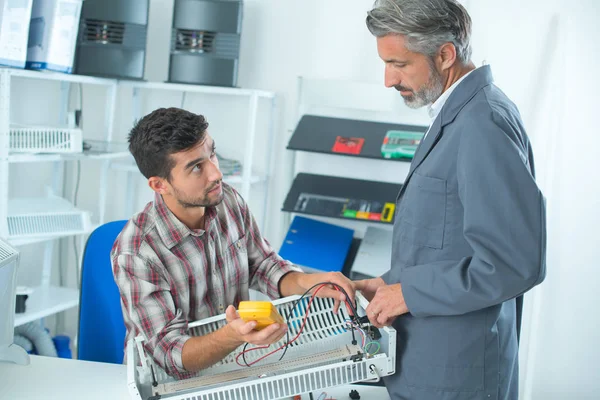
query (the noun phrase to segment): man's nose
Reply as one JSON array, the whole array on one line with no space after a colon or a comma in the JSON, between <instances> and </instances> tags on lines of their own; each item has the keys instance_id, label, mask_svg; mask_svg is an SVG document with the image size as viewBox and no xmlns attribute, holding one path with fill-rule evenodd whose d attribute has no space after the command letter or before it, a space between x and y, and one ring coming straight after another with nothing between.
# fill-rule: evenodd
<instances>
[{"instance_id":1,"label":"man's nose","mask_svg":"<svg viewBox=\"0 0 600 400\"><path fill-rule=\"evenodd\" d=\"M208 167L209 168L208 175L208 180L212 182L222 180L223 176L222 172L221 172L217 162L210 161Z\"/></svg>"},{"instance_id":2,"label":"man's nose","mask_svg":"<svg viewBox=\"0 0 600 400\"><path fill-rule=\"evenodd\" d=\"M391 67L387 66L386 65L384 76L384 82L385 86L389 88L392 87L399 85L401 82L401 78L399 74L391 69Z\"/></svg>"}]
</instances>

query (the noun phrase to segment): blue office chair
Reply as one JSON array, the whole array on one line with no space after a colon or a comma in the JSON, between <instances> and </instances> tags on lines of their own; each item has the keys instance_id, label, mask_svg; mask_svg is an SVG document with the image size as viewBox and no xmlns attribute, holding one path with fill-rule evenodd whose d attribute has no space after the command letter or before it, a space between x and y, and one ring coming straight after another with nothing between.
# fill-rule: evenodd
<instances>
[{"instance_id":1,"label":"blue office chair","mask_svg":"<svg viewBox=\"0 0 600 400\"><path fill-rule=\"evenodd\" d=\"M85 247L82 265L79 316L78 345L78 359L82 360L122 364L124 355L124 341L126 331L121 308L119 291L113 277L110 255L111 250L115 240L127 221L122 220L107 223L94 230L88 239Z\"/></svg>"}]
</instances>

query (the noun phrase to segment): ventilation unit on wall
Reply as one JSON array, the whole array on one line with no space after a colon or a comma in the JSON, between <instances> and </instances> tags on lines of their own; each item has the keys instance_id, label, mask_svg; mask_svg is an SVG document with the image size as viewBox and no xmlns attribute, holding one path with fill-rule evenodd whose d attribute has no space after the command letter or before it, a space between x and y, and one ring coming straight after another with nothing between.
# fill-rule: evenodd
<instances>
[{"instance_id":1,"label":"ventilation unit on wall","mask_svg":"<svg viewBox=\"0 0 600 400\"><path fill-rule=\"evenodd\" d=\"M242 11L242 0L175 0L171 42L171 49L169 73L169 81L180 83L225 86L236 86L241 31Z\"/></svg>"},{"instance_id":2,"label":"ventilation unit on wall","mask_svg":"<svg viewBox=\"0 0 600 400\"><path fill-rule=\"evenodd\" d=\"M76 74L115 78L134 79L143 79L146 48L149 0L87 0L83 3L77 48L76 63Z\"/></svg>"}]
</instances>

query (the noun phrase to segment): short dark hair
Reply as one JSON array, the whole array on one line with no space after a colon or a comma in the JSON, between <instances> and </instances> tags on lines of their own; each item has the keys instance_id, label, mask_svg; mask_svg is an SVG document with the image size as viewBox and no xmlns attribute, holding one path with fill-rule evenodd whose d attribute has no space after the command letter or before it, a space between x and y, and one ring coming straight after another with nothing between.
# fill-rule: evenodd
<instances>
[{"instance_id":1,"label":"short dark hair","mask_svg":"<svg viewBox=\"0 0 600 400\"><path fill-rule=\"evenodd\" d=\"M205 140L208 124L205 117L179 108L160 108L145 116L134 125L129 135L129 149L133 156L141 173L147 178L155 176L170 180L170 173L175 164L170 156L175 153L190 149Z\"/></svg>"}]
</instances>

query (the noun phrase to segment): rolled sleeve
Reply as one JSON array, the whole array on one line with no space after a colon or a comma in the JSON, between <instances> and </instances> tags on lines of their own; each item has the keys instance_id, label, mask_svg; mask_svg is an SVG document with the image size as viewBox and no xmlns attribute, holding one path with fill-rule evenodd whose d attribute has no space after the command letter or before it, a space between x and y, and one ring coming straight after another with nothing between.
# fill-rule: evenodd
<instances>
[{"instance_id":1,"label":"rolled sleeve","mask_svg":"<svg viewBox=\"0 0 600 400\"><path fill-rule=\"evenodd\" d=\"M184 345L191 336L184 334L183 335L173 332L166 335L171 337L166 337L161 344L168 346L159 352L164 358L163 364L161 364L166 373L178 379L185 379L195 375L194 373L189 372L184 368L182 360L182 353Z\"/></svg>"}]
</instances>

